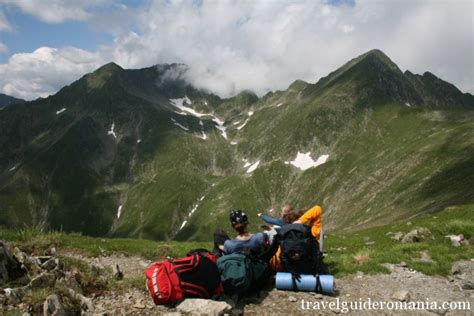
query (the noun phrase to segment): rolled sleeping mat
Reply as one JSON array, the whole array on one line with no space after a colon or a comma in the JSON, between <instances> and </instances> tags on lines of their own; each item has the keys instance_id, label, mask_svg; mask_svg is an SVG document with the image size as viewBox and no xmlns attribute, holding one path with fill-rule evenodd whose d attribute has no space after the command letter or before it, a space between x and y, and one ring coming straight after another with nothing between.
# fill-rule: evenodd
<instances>
[{"instance_id":1,"label":"rolled sleeping mat","mask_svg":"<svg viewBox=\"0 0 474 316\"><path fill-rule=\"evenodd\" d=\"M300 275L300 280L293 281L292 274L288 272L278 272L276 275L276 288L281 290L306 291L320 292L324 294L329 294L333 293L334 287L334 277L331 275L319 275L320 288L317 285L317 280L318 276L304 274ZM293 287L296 285L296 288Z\"/></svg>"}]
</instances>

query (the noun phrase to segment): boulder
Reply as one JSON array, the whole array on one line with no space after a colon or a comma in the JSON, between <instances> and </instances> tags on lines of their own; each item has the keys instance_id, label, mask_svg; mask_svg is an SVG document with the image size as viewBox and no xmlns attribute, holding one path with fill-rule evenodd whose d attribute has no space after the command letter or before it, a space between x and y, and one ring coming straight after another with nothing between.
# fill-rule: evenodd
<instances>
[{"instance_id":1,"label":"boulder","mask_svg":"<svg viewBox=\"0 0 474 316\"><path fill-rule=\"evenodd\" d=\"M70 289L79 294L84 295L84 291L83 291L81 286L74 277L73 275L69 274L63 278L58 281L58 284Z\"/></svg>"},{"instance_id":2,"label":"boulder","mask_svg":"<svg viewBox=\"0 0 474 316\"><path fill-rule=\"evenodd\" d=\"M27 289L26 287L20 287L18 288L8 288L4 289L4 294L7 305L16 305L20 304L22 300L26 293Z\"/></svg>"},{"instance_id":3,"label":"boulder","mask_svg":"<svg viewBox=\"0 0 474 316\"><path fill-rule=\"evenodd\" d=\"M415 229L404 235L402 239L401 240L402 243L408 243L419 242L420 240L427 239L433 239L433 236L431 232L431 231L424 227L420 227Z\"/></svg>"},{"instance_id":4,"label":"boulder","mask_svg":"<svg viewBox=\"0 0 474 316\"><path fill-rule=\"evenodd\" d=\"M390 238L397 241L401 241L404 235L402 232L397 232L393 234Z\"/></svg>"},{"instance_id":5,"label":"boulder","mask_svg":"<svg viewBox=\"0 0 474 316\"><path fill-rule=\"evenodd\" d=\"M53 273L43 273L31 280L30 284L29 282L29 287L33 289L39 288L50 287L54 285L56 281L56 275Z\"/></svg>"},{"instance_id":6,"label":"boulder","mask_svg":"<svg viewBox=\"0 0 474 316\"><path fill-rule=\"evenodd\" d=\"M458 234L460 235L449 235L445 236L445 237L450 239L452 246L457 247L463 246L463 245L467 246L469 245L469 241L466 239L465 238L463 234Z\"/></svg>"},{"instance_id":7,"label":"boulder","mask_svg":"<svg viewBox=\"0 0 474 316\"><path fill-rule=\"evenodd\" d=\"M10 283L13 281L25 276L27 273L26 269L22 266L20 262L13 256L8 245L4 241L0 240L0 286L2 286L8 282Z\"/></svg>"},{"instance_id":8,"label":"boulder","mask_svg":"<svg viewBox=\"0 0 474 316\"><path fill-rule=\"evenodd\" d=\"M17 247L15 247L12 252L14 256L27 270L30 275L37 275L41 273L42 271L39 260L36 258L30 256L23 252Z\"/></svg>"},{"instance_id":9,"label":"boulder","mask_svg":"<svg viewBox=\"0 0 474 316\"><path fill-rule=\"evenodd\" d=\"M84 296L78 293L71 289L68 289L69 294L76 300L80 302L81 309L86 312L93 312L94 310L94 306L91 299Z\"/></svg>"},{"instance_id":10,"label":"boulder","mask_svg":"<svg viewBox=\"0 0 474 316\"><path fill-rule=\"evenodd\" d=\"M50 271L57 267L58 264L54 258L51 258L45 262L41 265L42 269L49 271Z\"/></svg>"},{"instance_id":11,"label":"boulder","mask_svg":"<svg viewBox=\"0 0 474 316\"><path fill-rule=\"evenodd\" d=\"M47 297L43 305L43 316L64 316L67 314L66 313L59 297L56 293Z\"/></svg>"},{"instance_id":12,"label":"boulder","mask_svg":"<svg viewBox=\"0 0 474 316\"><path fill-rule=\"evenodd\" d=\"M187 299L180 303L177 307L177 311L182 313L194 315L200 315L204 314L209 315L222 315L227 312L228 312L233 308L228 303L220 301L216 301L203 299Z\"/></svg>"}]
</instances>

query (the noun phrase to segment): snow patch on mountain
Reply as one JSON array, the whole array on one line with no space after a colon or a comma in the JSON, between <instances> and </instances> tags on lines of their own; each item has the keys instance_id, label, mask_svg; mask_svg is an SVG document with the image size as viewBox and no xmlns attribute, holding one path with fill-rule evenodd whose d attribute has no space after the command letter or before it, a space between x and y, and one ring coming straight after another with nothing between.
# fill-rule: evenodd
<instances>
[{"instance_id":1,"label":"snow patch on mountain","mask_svg":"<svg viewBox=\"0 0 474 316\"><path fill-rule=\"evenodd\" d=\"M191 108L184 105L184 103L188 104L192 104L191 100L186 96L183 98L173 99L169 99L170 103L181 111L182 112L174 112L183 115L190 114L199 118L206 116L211 116L213 121L217 124L216 128L221 131L222 136L226 139L227 139L226 128L224 125L225 122L221 120L212 114L210 113L204 113L198 112ZM201 120L200 123L202 127L203 125L202 121Z\"/></svg>"},{"instance_id":2,"label":"snow patch on mountain","mask_svg":"<svg viewBox=\"0 0 474 316\"><path fill-rule=\"evenodd\" d=\"M260 161L258 161L256 162L249 167L246 172L249 173L251 173L257 169L260 163Z\"/></svg>"},{"instance_id":3,"label":"snow patch on mountain","mask_svg":"<svg viewBox=\"0 0 474 316\"><path fill-rule=\"evenodd\" d=\"M285 164L290 164L304 171L310 168L316 167L326 162L329 156L330 155L321 155L315 162L311 157L311 152L304 153L298 152L296 158L292 161L285 161Z\"/></svg>"},{"instance_id":4,"label":"snow patch on mountain","mask_svg":"<svg viewBox=\"0 0 474 316\"><path fill-rule=\"evenodd\" d=\"M283 103L279 103L274 107L279 107L283 105Z\"/></svg>"},{"instance_id":5,"label":"snow patch on mountain","mask_svg":"<svg viewBox=\"0 0 474 316\"><path fill-rule=\"evenodd\" d=\"M217 124L216 128L221 131L222 136L227 140L228 138L226 132L226 127L224 125L225 122L217 118L218 117L213 116L212 122L213 121Z\"/></svg>"},{"instance_id":6,"label":"snow patch on mountain","mask_svg":"<svg viewBox=\"0 0 474 316\"><path fill-rule=\"evenodd\" d=\"M235 141L231 141L230 144L232 145L236 145L239 143Z\"/></svg>"},{"instance_id":7,"label":"snow patch on mountain","mask_svg":"<svg viewBox=\"0 0 474 316\"><path fill-rule=\"evenodd\" d=\"M170 99L169 100L171 104L183 112L178 114L187 113L197 117L201 117L210 115L211 114L197 112L193 109L189 107L184 105L184 103L188 104L192 104L191 100L186 96L184 98Z\"/></svg>"},{"instance_id":8,"label":"snow patch on mountain","mask_svg":"<svg viewBox=\"0 0 474 316\"><path fill-rule=\"evenodd\" d=\"M183 229L182 228L186 225L187 221L188 220L184 220L179 229L179 231Z\"/></svg>"},{"instance_id":9,"label":"snow patch on mountain","mask_svg":"<svg viewBox=\"0 0 474 316\"><path fill-rule=\"evenodd\" d=\"M204 131L201 131L202 134L198 136L200 138L204 140L208 139L207 138L207 136Z\"/></svg>"},{"instance_id":10,"label":"snow patch on mountain","mask_svg":"<svg viewBox=\"0 0 474 316\"><path fill-rule=\"evenodd\" d=\"M63 108L61 109L57 111L56 110L56 115L58 115L66 111L68 109L65 108Z\"/></svg>"},{"instance_id":11,"label":"snow patch on mountain","mask_svg":"<svg viewBox=\"0 0 474 316\"><path fill-rule=\"evenodd\" d=\"M118 207L117 214L117 219L119 219L121 215L123 205L121 205Z\"/></svg>"},{"instance_id":12,"label":"snow patch on mountain","mask_svg":"<svg viewBox=\"0 0 474 316\"><path fill-rule=\"evenodd\" d=\"M109 131L108 130L108 135L111 135L115 138L117 138L116 134L114 130L115 126L114 122L113 122Z\"/></svg>"},{"instance_id":13,"label":"snow patch on mountain","mask_svg":"<svg viewBox=\"0 0 474 316\"><path fill-rule=\"evenodd\" d=\"M411 107L411 104L409 102L405 102L405 105L409 107Z\"/></svg>"},{"instance_id":14,"label":"snow patch on mountain","mask_svg":"<svg viewBox=\"0 0 474 316\"><path fill-rule=\"evenodd\" d=\"M137 144L141 143L142 141L143 140L139 139L135 142L137 142Z\"/></svg>"},{"instance_id":15,"label":"snow patch on mountain","mask_svg":"<svg viewBox=\"0 0 474 316\"><path fill-rule=\"evenodd\" d=\"M249 111L247 114L249 115L247 116L251 116L255 113L253 111Z\"/></svg>"},{"instance_id":16,"label":"snow patch on mountain","mask_svg":"<svg viewBox=\"0 0 474 316\"><path fill-rule=\"evenodd\" d=\"M247 118L243 124L237 127L238 130L240 130L244 127L245 127L249 120L249 118Z\"/></svg>"},{"instance_id":17,"label":"snow patch on mountain","mask_svg":"<svg viewBox=\"0 0 474 316\"><path fill-rule=\"evenodd\" d=\"M186 131L189 131L189 128L186 127L177 122L175 119L171 118L171 120L173 123L175 125Z\"/></svg>"}]
</instances>

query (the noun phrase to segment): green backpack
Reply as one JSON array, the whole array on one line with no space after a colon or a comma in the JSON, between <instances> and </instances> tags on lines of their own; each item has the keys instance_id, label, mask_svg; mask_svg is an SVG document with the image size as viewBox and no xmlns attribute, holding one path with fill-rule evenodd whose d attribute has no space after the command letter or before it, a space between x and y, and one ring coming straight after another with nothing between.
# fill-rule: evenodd
<instances>
[{"instance_id":1,"label":"green backpack","mask_svg":"<svg viewBox=\"0 0 474 316\"><path fill-rule=\"evenodd\" d=\"M261 260L254 260L242 254L234 253L235 254L224 255L217 260L217 265L221 275L221 280L223 284L225 293L230 295L237 294L241 294L247 291L252 287L259 286L269 275L269 271L268 264Z\"/></svg>"}]
</instances>

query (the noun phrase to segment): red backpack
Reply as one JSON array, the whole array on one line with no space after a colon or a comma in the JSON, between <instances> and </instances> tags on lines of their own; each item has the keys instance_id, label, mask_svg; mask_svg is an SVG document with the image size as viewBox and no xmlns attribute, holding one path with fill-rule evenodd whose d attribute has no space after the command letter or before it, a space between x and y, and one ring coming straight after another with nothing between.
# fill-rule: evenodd
<instances>
[{"instance_id":1,"label":"red backpack","mask_svg":"<svg viewBox=\"0 0 474 316\"><path fill-rule=\"evenodd\" d=\"M203 249L198 249L188 253L186 257L178 259L169 259L154 263L146 269L145 274L147 279L146 284L154 302L158 305L161 304L173 303L191 297L208 299L215 295L219 295L223 293L223 288L220 277L219 271L216 264L217 260L216 256L208 251Z\"/></svg>"}]
</instances>

